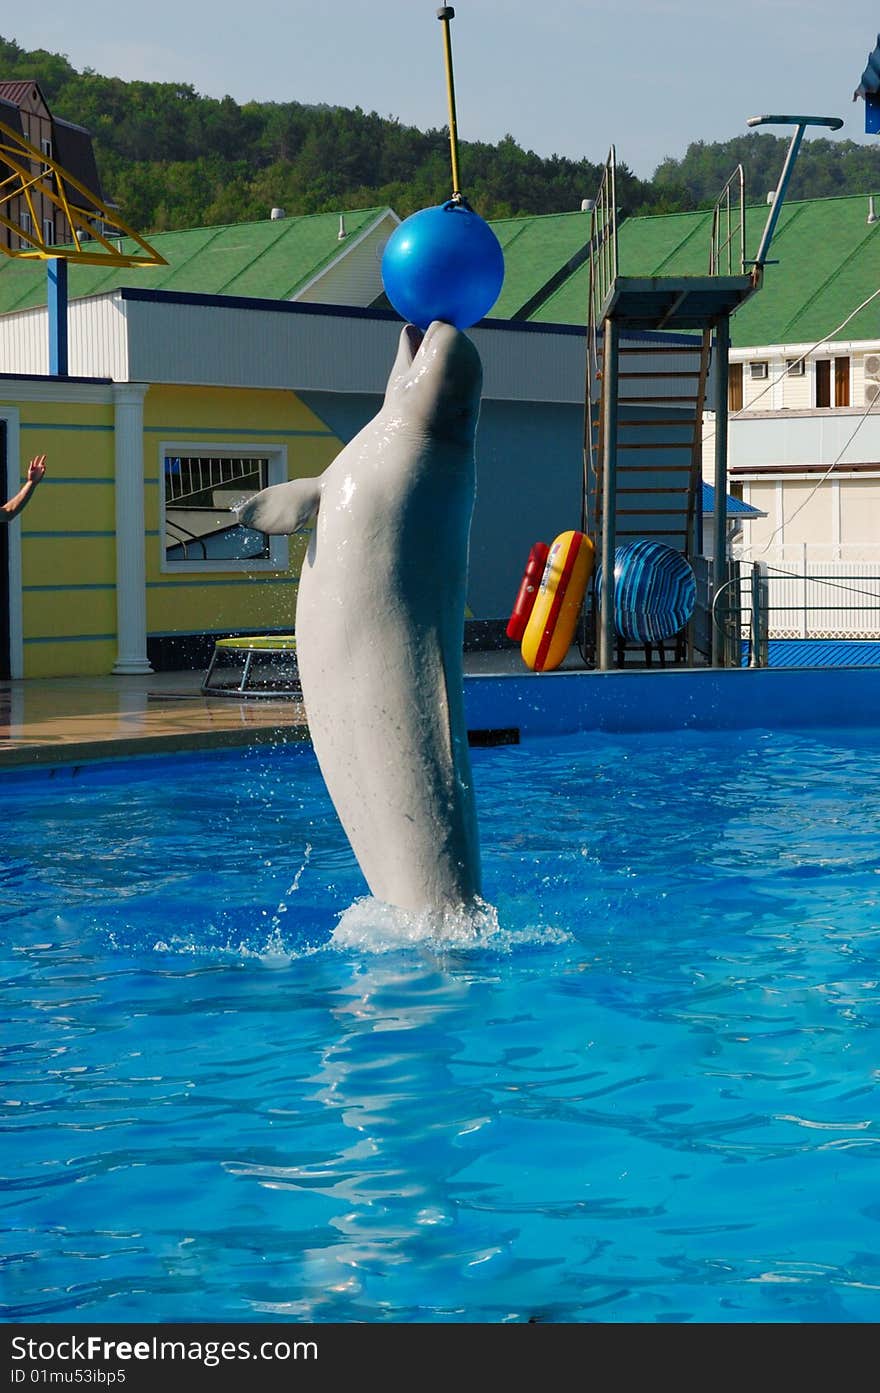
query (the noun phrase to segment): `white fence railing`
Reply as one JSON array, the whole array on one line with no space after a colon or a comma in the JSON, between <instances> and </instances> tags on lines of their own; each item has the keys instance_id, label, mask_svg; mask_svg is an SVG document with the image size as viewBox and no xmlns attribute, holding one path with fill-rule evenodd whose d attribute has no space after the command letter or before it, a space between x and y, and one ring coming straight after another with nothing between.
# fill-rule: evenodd
<instances>
[{"instance_id":1,"label":"white fence railing","mask_svg":"<svg viewBox=\"0 0 880 1393\"><path fill-rule=\"evenodd\" d=\"M773 548L763 552L758 548L741 550L738 557L741 563L743 595L748 596L752 560L761 561L767 565L767 599L769 638L880 638L880 545L867 543L837 547L802 544ZM829 554L835 551L845 553L837 559Z\"/></svg>"}]
</instances>

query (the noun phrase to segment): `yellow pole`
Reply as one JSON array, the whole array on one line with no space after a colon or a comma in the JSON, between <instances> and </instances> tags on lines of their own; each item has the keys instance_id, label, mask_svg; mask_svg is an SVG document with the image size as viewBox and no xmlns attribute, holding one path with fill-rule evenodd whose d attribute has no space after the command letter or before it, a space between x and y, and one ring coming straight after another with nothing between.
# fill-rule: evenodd
<instances>
[{"instance_id":1,"label":"yellow pole","mask_svg":"<svg viewBox=\"0 0 880 1393\"><path fill-rule=\"evenodd\" d=\"M444 6L437 10L437 18L443 23L444 45L449 115L450 143L453 188L452 199L458 203L462 198L460 183L458 156L458 143L451 45L450 21L455 13L453 6Z\"/></svg>"}]
</instances>

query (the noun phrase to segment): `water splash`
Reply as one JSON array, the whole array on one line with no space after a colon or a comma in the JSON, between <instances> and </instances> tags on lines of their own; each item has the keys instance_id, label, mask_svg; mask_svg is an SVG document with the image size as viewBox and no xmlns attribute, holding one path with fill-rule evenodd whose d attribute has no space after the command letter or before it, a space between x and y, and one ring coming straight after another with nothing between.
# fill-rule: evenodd
<instances>
[{"instance_id":1,"label":"water splash","mask_svg":"<svg viewBox=\"0 0 880 1393\"><path fill-rule=\"evenodd\" d=\"M269 935L262 951L259 955L267 965L282 966L288 964L293 956L285 944L282 934L282 917L288 913L288 902L296 893L312 852L312 843L306 843L303 859L285 895L280 901L271 921Z\"/></svg>"},{"instance_id":2,"label":"water splash","mask_svg":"<svg viewBox=\"0 0 880 1393\"><path fill-rule=\"evenodd\" d=\"M554 945L572 942L572 935L566 931L548 927L530 927L514 930L502 926L497 907L477 897L471 905L420 911L408 911L370 897L357 900L341 914L329 946L336 949L380 953L411 947L493 950L507 953L517 946L547 944Z\"/></svg>"}]
</instances>

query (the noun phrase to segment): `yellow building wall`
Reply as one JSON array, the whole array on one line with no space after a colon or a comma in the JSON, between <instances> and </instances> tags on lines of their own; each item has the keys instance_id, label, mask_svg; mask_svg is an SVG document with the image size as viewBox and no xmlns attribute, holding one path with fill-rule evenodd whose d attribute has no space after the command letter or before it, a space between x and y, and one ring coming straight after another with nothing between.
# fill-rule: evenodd
<instances>
[{"instance_id":1,"label":"yellow building wall","mask_svg":"<svg viewBox=\"0 0 880 1393\"><path fill-rule=\"evenodd\" d=\"M233 631L293 630L297 583L307 545L306 537L289 538L289 564L285 571L193 571L192 575L161 570L163 541L160 531L160 489L165 487L160 445L168 441L204 446L213 443L252 449L286 447L288 478L315 477L327 467L344 443L291 391L151 385L144 405L144 440L147 630L150 636Z\"/></svg>"},{"instance_id":2,"label":"yellow building wall","mask_svg":"<svg viewBox=\"0 0 880 1393\"><path fill-rule=\"evenodd\" d=\"M115 436L113 403L17 402L13 391L0 402L18 410L20 431L19 476L25 478L28 461L39 453L47 456L46 476L21 516L22 616L25 678L109 674L116 659ZM147 633L154 635L293 629L297 581L308 541L305 537L290 538L288 568L279 572L226 572L162 573L159 527L159 487L164 487L159 450L163 441L231 444L251 448L286 446L288 478L319 475L344 444L292 392L156 386L149 388L144 403L145 534Z\"/></svg>"},{"instance_id":3,"label":"yellow building wall","mask_svg":"<svg viewBox=\"0 0 880 1393\"><path fill-rule=\"evenodd\" d=\"M110 672L116 653L114 435L113 404L65 402L61 386L58 400L47 402L16 401L14 391L0 402L19 411L20 443L19 475L23 481L29 460L39 454L46 454L46 475L17 523L21 530L23 656L25 677L92 675Z\"/></svg>"}]
</instances>

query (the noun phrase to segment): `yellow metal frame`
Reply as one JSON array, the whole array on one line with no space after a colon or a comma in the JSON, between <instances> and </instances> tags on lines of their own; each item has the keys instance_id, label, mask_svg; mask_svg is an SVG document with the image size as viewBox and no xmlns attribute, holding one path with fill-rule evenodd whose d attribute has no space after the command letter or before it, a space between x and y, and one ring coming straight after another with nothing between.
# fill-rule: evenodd
<instances>
[{"instance_id":1,"label":"yellow metal frame","mask_svg":"<svg viewBox=\"0 0 880 1393\"><path fill-rule=\"evenodd\" d=\"M443 26L443 35L449 121L451 167L453 188L452 193L452 201L462 202L459 166L458 137L452 57L450 22L455 13L453 6L445 6L438 9L437 16Z\"/></svg>"},{"instance_id":2,"label":"yellow metal frame","mask_svg":"<svg viewBox=\"0 0 880 1393\"><path fill-rule=\"evenodd\" d=\"M0 120L0 164L13 172L0 181L0 225L9 229L29 246L15 249L0 245L0 253L14 259L37 260L57 259L80 264L94 264L117 267L166 265L167 260L54 159L36 148L6 124ZM35 192L41 194L62 211L71 229L74 246L46 244L33 201ZM23 197L29 210L33 232L27 232L2 211L15 197ZM133 240L143 253L123 253L110 237L122 235ZM83 233L103 247L103 251L83 250ZM84 196L88 203L82 206L68 197L67 186ZM34 162L41 171L36 175L30 166ZM100 219L101 227L95 227L95 218Z\"/></svg>"}]
</instances>

